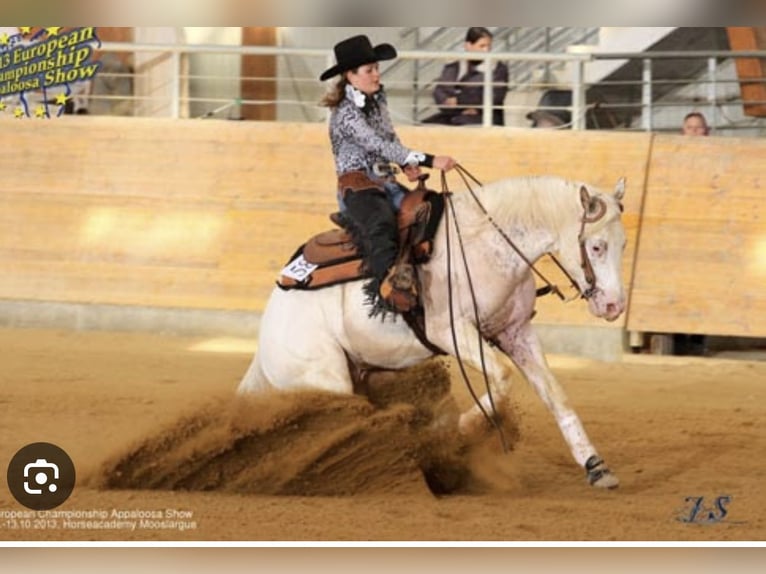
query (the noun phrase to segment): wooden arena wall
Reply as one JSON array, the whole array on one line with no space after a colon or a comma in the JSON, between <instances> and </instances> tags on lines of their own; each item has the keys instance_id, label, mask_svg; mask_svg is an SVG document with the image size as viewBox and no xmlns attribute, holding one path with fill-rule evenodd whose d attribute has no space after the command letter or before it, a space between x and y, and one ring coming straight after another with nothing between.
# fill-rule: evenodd
<instances>
[{"instance_id":1,"label":"wooden arena wall","mask_svg":"<svg viewBox=\"0 0 766 574\"><path fill-rule=\"evenodd\" d=\"M253 312L261 310L285 261L309 234L328 228L327 214L335 209L333 165L324 124L83 117L64 117L51 120L3 120L0 180L0 300ZM714 138L692 139L643 133L557 132L539 130L401 127L399 136L412 147L435 153L450 153L483 181L528 174L557 174L611 189L621 175L627 178L625 222L628 234L623 276L632 293L629 314L609 325L590 316L581 300L564 305L551 296L539 300L536 321L543 324L764 336L764 300L758 287L763 285L766 252L758 160L766 149L761 141ZM564 288L566 280L547 262L541 268ZM459 179L449 178L456 190L464 189Z\"/></svg>"},{"instance_id":2,"label":"wooden arena wall","mask_svg":"<svg viewBox=\"0 0 766 574\"><path fill-rule=\"evenodd\" d=\"M627 326L632 331L677 332L752 337L766 337L766 141L753 138L739 138L656 136L652 147Z\"/></svg>"}]
</instances>

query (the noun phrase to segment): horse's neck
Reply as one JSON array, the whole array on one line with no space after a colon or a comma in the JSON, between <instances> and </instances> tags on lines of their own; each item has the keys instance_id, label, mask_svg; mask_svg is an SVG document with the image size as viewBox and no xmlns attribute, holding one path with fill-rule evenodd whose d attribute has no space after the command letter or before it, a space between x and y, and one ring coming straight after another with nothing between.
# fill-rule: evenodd
<instances>
[{"instance_id":1,"label":"horse's neck","mask_svg":"<svg viewBox=\"0 0 766 574\"><path fill-rule=\"evenodd\" d=\"M467 313L476 304L480 311L481 321L490 330L509 317L512 308L519 316L528 317L534 304L534 291L528 288L533 273L529 264L533 264L554 245L556 238L548 229L522 226L506 226L504 220L496 221L498 228L494 226L490 217L479 209L468 193L454 196L454 220L452 208L446 211L447 220L439 227L434 246L434 258L427 264L426 287L429 291L430 309L448 309L443 298L447 292L460 298L457 307Z\"/></svg>"},{"instance_id":2,"label":"horse's neck","mask_svg":"<svg viewBox=\"0 0 766 574\"><path fill-rule=\"evenodd\" d=\"M491 201L484 202L480 197L481 205L468 193L456 197L455 207L457 223L467 236L476 238L475 242L480 256L483 258L487 243L503 245L499 250L502 255L509 254L517 249L525 258L533 263L547 253L557 250L560 239L560 231L556 227L522 218L514 218L512 211L493 209Z\"/></svg>"}]
</instances>

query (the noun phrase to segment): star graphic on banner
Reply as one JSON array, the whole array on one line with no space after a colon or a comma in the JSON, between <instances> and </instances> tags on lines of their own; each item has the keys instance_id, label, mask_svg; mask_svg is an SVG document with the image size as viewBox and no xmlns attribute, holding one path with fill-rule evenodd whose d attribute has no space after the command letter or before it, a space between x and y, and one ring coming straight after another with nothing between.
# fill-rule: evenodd
<instances>
[{"instance_id":1,"label":"star graphic on banner","mask_svg":"<svg viewBox=\"0 0 766 574\"><path fill-rule=\"evenodd\" d=\"M31 27L19 27L20 33L23 35L27 35L31 33Z\"/></svg>"},{"instance_id":2,"label":"star graphic on banner","mask_svg":"<svg viewBox=\"0 0 766 574\"><path fill-rule=\"evenodd\" d=\"M58 35L61 28L62 27L46 27L46 32L47 32L49 36L56 36Z\"/></svg>"},{"instance_id":3,"label":"star graphic on banner","mask_svg":"<svg viewBox=\"0 0 766 574\"><path fill-rule=\"evenodd\" d=\"M5 111L6 107L7 107L5 102L1 101L0 102L0 111Z\"/></svg>"},{"instance_id":4,"label":"star graphic on banner","mask_svg":"<svg viewBox=\"0 0 766 574\"><path fill-rule=\"evenodd\" d=\"M66 95L67 94L61 93L55 96L55 104L58 105L62 106L66 105L67 99L68 99Z\"/></svg>"},{"instance_id":5,"label":"star graphic on banner","mask_svg":"<svg viewBox=\"0 0 766 574\"><path fill-rule=\"evenodd\" d=\"M4 33L0 35L0 45L8 45L10 40L10 39L7 33Z\"/></svg>"},{"instance_id":6,"label":"star graphic on banner","mask_svg":"<svg viewBox=\"0 0 766 574\"><path fill-rule=\"evenodd\" d=\"M16 118L20 118L24 116L25 115L24 112L23 108L19 107L17 107L14 111L14 115Z\"/></svg>"},{"instance_id":7,"label":"star graphic on banner","mask_svg":"<svg viewBox=\"0 0 766 574\"><path fill-rule=\"evenodd\" d=\"M35 110L35 116L39 118L45 117L46 113L45 108L42 106L38 106Z\"/></svg>"}]
</instances>

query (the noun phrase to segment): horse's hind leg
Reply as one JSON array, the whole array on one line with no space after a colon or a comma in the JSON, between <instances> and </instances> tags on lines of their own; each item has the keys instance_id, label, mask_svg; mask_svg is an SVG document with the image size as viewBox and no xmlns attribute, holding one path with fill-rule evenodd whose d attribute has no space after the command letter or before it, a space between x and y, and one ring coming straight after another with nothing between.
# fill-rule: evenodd
<instances>
[{"instance_id":1,"label":"horse's hind leg","mask_svg":"<svg viewBox=\"0 0 766 574\"><path fill-rule=\"evenodd\" d=\"M274 290L261 320L257 354L239 386L239 392L262 392L267 390L286 391L306 389L324 390L347 394L352 393L352 384L344 350L338 343L334 325L328 325L328 318L317 298L330 298L330 303L337 299L336 305L340 308L340 299L337 295L338 291L321 291L317 293L299 292L288 292Z\"/></svg>"},{"instance_id":2,"label":"horse's hind leg","mask_svg":"<svg viewBox=\"0 0 766 574\"><path fill-rule=\"evenodd\" d=\"M260 355L257 351L238 386L237 391L238 394L254 393L263 393L270 389L271 387L262 370L260 362Z\"/></svg>"},{"instance_id":3,"label":"horse's hind leg","mask_svg":"<svg viewBox=\"0 0 766 574\"><path fill-rule=\"evenodd\" d=\"M303 379L305 386L331 392L346 394L353 394L354 388L352 374L349 368L349 361L345 352L339 345L330 343L319 346L314 350L315 354L312 360L305 365L308 370L304 375Z\"/></svg>"},{"instance_id":4,"label":"horse's hind leg","mask_svg":"<svg viewBox=\"0 0 766 574\"><path fill-rule=\"evenodd\" d=\"M340 348L333 350L329 349L313 358L309 357L299 363L303 367L297 370L294 362L289 368L285 364L268 365L265 370L262 364L263 357L261 348L257 353L236 390L240 394L253 393L260 394L271 390L316 389L345 394L351 394L354 387L345 354Z\"/></svg>"},{"instance_id":5,"label":"horse's hind leg","mask_svg":"<svg viewBox=\"0 0 766 574\"><path fill-rule=\"evenodd\" d=\"M270 341L263 341L259 349L259 364L253 367L257 381L264 381L266 386L283 391L309 389L326 391L344 394L353 394L353 385L348 363L344 350L333 339L317 337L301 343L295 339L292 345L279 345Z\"/></svg>"}]
</instances>

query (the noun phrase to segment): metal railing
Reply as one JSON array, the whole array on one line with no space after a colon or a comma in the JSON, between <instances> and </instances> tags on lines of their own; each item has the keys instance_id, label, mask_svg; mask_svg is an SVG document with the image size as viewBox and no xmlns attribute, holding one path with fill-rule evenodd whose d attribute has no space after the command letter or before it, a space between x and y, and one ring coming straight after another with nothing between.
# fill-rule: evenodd
<instances>
[{"instance_id":1,"label":"metal railing","mask_svg":"<svg viewBox=\"0 0 766 574\"><path fill-rule=\"evenodd\" d=\"M627 111L640 117L640 124L633 128L648 131L653 131L664 126L655 125L658 110L680 108L689 112L691 107L698 111L706 111L709 124L713 130L729 127L736 128L732 121L728 126L719 120L726 119L725 108L749 106L763 106L766 113L766 99L742 101L740 86L760 84L766 88L766 77L739 79L736 74L727 76L721 74L722 67L728 63L730 69L734 71L734 62L740 59L758 59L766 64L766 51L730 51L726 50L696 51L691 50L642 53L600 53L594 56L594 60L609 61L621 60L640 64L640 78L612 81L607 80L599 82L598 86L613 92L631 93L640 88L640 100L605 103L605 109ZM687 69L693 66L702 70L690 78L681 74L657 77L658 63L676 62ZM678 95L677 90L697 86L697 92L690 95ZM765 120L760 120L759 128L766 128ZM754 126L756 121L750 121L746 127ZM658 91L664 95L658 98Z\"/></svg>"},{"instance_id":2,"label":"metal railing","mask_svg":"<svg viewBox=\"0 0 766 574\"><path fill-rule=\"evenodd\" d=\"M617 119L600 127L629 130L677 130L677 119L668 123L668 110L687 111L693 108L705 110L713 130L734 130L751 128L761 135L766 128L763 118L746 117L741 111L744 104L766 106L766 101L743 102L733 62L737 58L756 58L766 63L766 51L686 51L629 53L574 52L568 53L492 52L478 55L451 51L404 50L399 53L399 61L412 63L433 62L441 63L462 59L483 59L485 69L491 69L498 60L513 65L535 67L555 66L566 71L566 76L551 82L550 78L511 80L508 97L503 106L510 127L526 127L525 114L535 108L538 95L550 88L571 89L572 101L565 109L572 117L569 127L578 130L587 128L589 113L598 112ZM134 72L135 85L144 84L129 98L133 101L133 115L161 115L177 118L195 117L188 112L191 103L208 106L212 112L223 106L277 106L277 120L296 121L324 121L327 111L318 104L326 88L317 79L320 72L334 63L332 50L251 46L228 46L104 43L101 49L108 52L123 52L157 56L149 59ZM281 63L276 77L200 76L188 74L188 60L196 54L220 54L238 59L242 56L271 56ZM394 69L385 61L382 65L392 115L397 123L419 123L413 116L413 84L410 69L399 63ZM210 97L203 93L190 93L188 86L192 80L199 84L229 81L236 88L241 81L273 83L277 96L272 99L241 99L236 92L230 97ZM588 73L593 64L621 60L623 70L632 65L632 72L617 79L588 80ZM487 74L484 83L484 106L481 126L492 126L491 75ZM693 63L702 71L692 77L667 72L669 61ZM765 84L766 78L749 78L749 84ZM111 99L118 96L92 94L91 98ZM513 92L529 96L523 101L510 96ZM158 74L159 66L164 66L164 73ZM204 117L218 117L208 113Z\"/></svg>"},{"instance_id":3,"label":"metal railing","mask_svg":"<svg viewBox=\"0 0 766 574\"><path fill-rule=\"evenodd\" d=\"M564 53L571 45L592 45L598 41L599 27L583 28L561 27L496 27L489 29L493 35L493 51L511 53L540 53L545 54ZM412 85L413 93L413 118L416 119L433 110L434 104L431 98L434 82L440 71L438 64L444 64L441 60L422 59L417 61L413 67ZM421 27L404 28L400 36L404 39L413 37L415 50L444 51L456 52L462 49L465 39L466 28L443 27L437 28L421 38ZM540 77L544 81L551 81L555 72L561 70L565 63L561 61L546 61L541 64L535 61L513 60L507 61L511 90L520 85L528 85L539 67L543 68ZM401 60L391 68L405 64L407 60Z\"/></svg>"}]
</instances>

